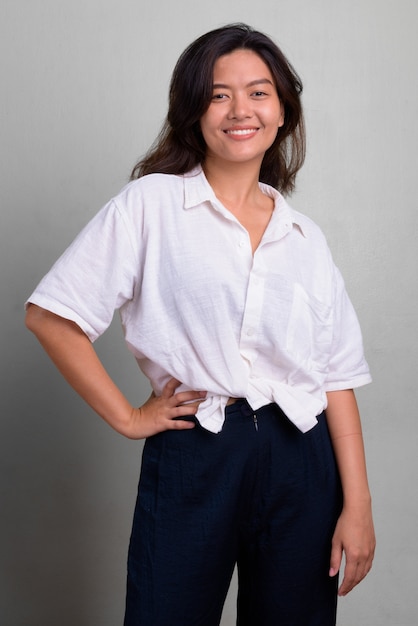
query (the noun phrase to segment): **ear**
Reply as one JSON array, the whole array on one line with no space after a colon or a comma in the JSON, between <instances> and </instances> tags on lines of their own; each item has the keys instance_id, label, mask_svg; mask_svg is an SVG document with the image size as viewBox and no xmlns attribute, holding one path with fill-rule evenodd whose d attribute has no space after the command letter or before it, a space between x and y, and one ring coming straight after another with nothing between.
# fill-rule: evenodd
<instances>
[{"instance_id":1,"label":"ear","mask_svg":"<svg viewBox=\"0 0 418 626\"><path fill-rule=\"evenodd\" d=\"M279 119L278 128L280 128L284 125L285 119L285 112L284 107L281 101L280 102L280 112Z\"/></svg>"}]
</instances>

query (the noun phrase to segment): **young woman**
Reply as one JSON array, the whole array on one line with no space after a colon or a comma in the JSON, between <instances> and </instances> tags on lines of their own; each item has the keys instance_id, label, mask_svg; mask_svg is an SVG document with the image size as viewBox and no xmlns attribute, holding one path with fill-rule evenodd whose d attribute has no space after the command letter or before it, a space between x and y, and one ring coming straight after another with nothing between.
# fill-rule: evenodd
<instances>
[{"instance_id":1,"label":"young woman","mask_svg":"<svg viewBox=\"0 0 418 626\"><path fill-rule=\"evenodd\" d=\"M357 319L320 229L306 217L291 209L281 194L290 192L304 157L304 131L300 98L302 82L276 45L266 36L240 23L215 30L193 42L180 58L172 76L168 119L153 149L134 169L131 182L91 221L30 296L26 322L71 385L116 432L133 439L146 438L129 554L125 626L217 626L235 563L239 573L238 620L239 626L327 626L335 623L337 593L345 595L370 571L375 543L359 415L353 389L370 381ZM108 376L91 343L106 330L116 309L120 310L126 341L152 386L152 395L140 408L134 408ZM339 590L337 581L343 553L347 562Z\"/></svg>"}]
</instances>

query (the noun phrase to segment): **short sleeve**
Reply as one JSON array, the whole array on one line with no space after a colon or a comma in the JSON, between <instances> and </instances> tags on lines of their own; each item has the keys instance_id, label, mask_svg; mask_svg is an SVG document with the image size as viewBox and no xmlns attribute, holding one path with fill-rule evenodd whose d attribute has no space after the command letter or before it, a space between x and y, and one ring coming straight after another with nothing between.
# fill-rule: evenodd
<instances>
[{"instance_id":1,"label":"short sleeve","mask_svg":"<svg viewBox=\"0 0 418 626\"><path fill-rule=\"evenodd\" d=\"M94 341L107 329L112 320L114 311L133 298L138 272L138 261L130 225L127 217L113 199L90 221L42 280L27 301L37 305L74 322Z\"/></svg>"},{"instance_id":2,"label":"short sleeve","mask_svg":"<svg viewBox=\"0 0 418 626\"><path fill-rule=\"evenodd\" d=\"M327 377L325 383L325 391L334 391L357 387L370 383L371 379L368 365L365 358L361 331L358 319L345 287L343 279L338 269L334 268L335 293L334 308L333 337Z\"/></svg>"}]
</instances>

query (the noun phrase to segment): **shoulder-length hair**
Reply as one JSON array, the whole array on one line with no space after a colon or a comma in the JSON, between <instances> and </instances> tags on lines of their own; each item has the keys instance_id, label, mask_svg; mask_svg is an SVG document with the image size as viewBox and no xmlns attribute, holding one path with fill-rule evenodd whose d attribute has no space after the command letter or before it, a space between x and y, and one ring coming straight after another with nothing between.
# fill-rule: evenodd
<instances>
[{"instance_id":1,"label":"shoulder-length hair","mask_svg":"<svg viewBox=\"0 0 418 626\"><path fill-rule=\"evenodd\" d=\"M133 168L131 179L154 173L184 174L205 161L206 147L200 128L200 119L208 108L212 98L214 65L218 58L239 49L248 49L259 55L269 68L274 79L278 95L284 109L284 124L278 131L275 141L266 152L262 162L259 179L284 193L290 193L294 188L296 175L303 163L305 155L305 132L301 101L302 83L299 77L280 49L270 38L246 25L239 23L215 29L203 35L190 44L180 57L175 67L170 84L168 114L160 133L148 153Z\"/></svg>"}]
</instances>

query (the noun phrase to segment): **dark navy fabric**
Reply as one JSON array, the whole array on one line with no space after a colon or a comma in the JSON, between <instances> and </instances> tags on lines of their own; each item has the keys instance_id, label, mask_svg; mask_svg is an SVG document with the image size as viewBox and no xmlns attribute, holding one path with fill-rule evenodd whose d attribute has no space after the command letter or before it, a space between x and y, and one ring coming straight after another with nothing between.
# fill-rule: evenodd
<instances>
[{"instance_id":1,"label":"dark navy fabric","mask_svg":"<svg viewBox=\"0 0 418 626\"><path fill-rule=\"evenodd\" d=\"M291 423L277 405L271 404L254 412L244 399L226 408L226 420L221 434L212 434L197 424L193 430L166 431L148 439L144 447L141 475L129 552L126 612L124 626L218 626L234 567L238 565L239 586L237 625L242 626L331 626L335 625L337 580L328 576L331 540L336 521L341 509L341 487L324 414L320 415L318 425L304 435Z\"/></svg>"}]
</instances>

